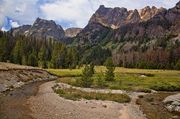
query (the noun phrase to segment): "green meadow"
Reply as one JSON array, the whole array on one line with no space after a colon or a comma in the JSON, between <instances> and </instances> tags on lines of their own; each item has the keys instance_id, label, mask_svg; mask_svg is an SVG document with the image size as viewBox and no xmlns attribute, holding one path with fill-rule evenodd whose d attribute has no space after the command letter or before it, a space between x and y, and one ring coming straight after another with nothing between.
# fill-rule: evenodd
<instances>
[{"instance_id":1,"label":"green meadow","mask_svg":"<svg viewBox=\"0 0 180 119\"><path fill-rule=\"evenodd\" d=\"M118 89L134 91L150 92L150 90L163 91L180 91L180 71L174 70L159 70L139 69L132 69L128 68L116 67L115 71L115 81L108 82L108 81L103 80L104 78L104 74L106 70L106 67L102 66L96 66L95 69L95 73L93 76L94 81L92 87L95 88L101 88ZM76 82L80 77L82 74L82 68L78 69L46 69L51 73L57 75L60 77L57 81L57 82L61 82L66 83L73 85L78 86ZM103 87L99 87L97 84L97 80L99 77L101 78L104 84L103 83Z\"/></svg>"}]
</instances>

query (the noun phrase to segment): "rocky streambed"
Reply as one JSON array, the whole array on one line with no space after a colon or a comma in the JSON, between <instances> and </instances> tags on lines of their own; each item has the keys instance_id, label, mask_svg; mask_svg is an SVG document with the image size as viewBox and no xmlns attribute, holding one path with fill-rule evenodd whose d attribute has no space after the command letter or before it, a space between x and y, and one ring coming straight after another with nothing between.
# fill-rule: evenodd
<instances>
[{"instance_id":1,"label":"rocky streambed","mask_svg":"<svg viewBox=\"0 0 180 119\"><path fill-rule=\"evenodd\" d=\"M33 119L32 115L30 115L32 111L31 110L29 105L27 101L31 96L35 96L37 94L39 85L43 84L46 81L42 81L38 82L35 82L27 84L29 85L24 85L20 88L15 89L11 91L1 94L0 95L0 119Z\"/></svg>"}]
</instances>

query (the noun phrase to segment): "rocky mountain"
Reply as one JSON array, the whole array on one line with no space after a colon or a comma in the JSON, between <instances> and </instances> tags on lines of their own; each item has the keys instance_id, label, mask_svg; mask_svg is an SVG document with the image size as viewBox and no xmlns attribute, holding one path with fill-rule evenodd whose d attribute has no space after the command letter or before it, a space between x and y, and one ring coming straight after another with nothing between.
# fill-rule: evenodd
<instances>
[{"instance_id":1,"label":"rocky mountain","mask_svg":"<svg viewBox=\"0 0 180 119\"><path fill-rule=\"evenodd\" d=\"M69 28L65 30L65 35L66 37L70 37L71 38L76 36L82 29L83 28Z\"/></svg>"},{"instance_id":2,"label":"rocky mountain","mask_svg":"<svg viewBox=\"0 0 180 119\"><path fill-rule=\"evenodd\" d=\"M50 21L38 18L37 18L33 25L32 26L28 31L28 32L25 33L26 36L29 36L39 38L43 38L50 39L50 38L59 40L64 38L65 34L63 28L59 25L58 25L52 20L50 20Z\"/></svg>"},{"instance_id":3,"label":"rocky mountain","mask_svg":"<svg viewBox=\"0 0 180 119\"><path fill-rule=\"evenodd\" d=\"M101 35L105 39L119 40L126 39L143 39L145 38L152 39L165 37L178 36L179 30L180 30L179 23L179 3L177 3L177 4L174 8L167 10L163 8L159 8L159 9L153 6L151 9L149 6L139 10L128 10L125 8L107 8L102 5L99 8L92 16L87 26L77 35L77 39L79 39L79 42L82 43L86 41L95 41L99 40L103 41L102 37L100 38ZM110 29L105 31L111 31L109 32L104 32L104 29ZM97 25L94 24L99 24Z\"/></svg>"},{"instance_id":4,"label":"rocky mountain","mask_svg":"<svg viewBox=\"0 0 180 119\"><path fill-rule=\"evenodd\" d=\"M62 27L54 22L53 20L46 20L38 18L37 18L33 24L32 26L28 25L21 26L17 28L11 30L13 35L13 36L20 35L24 35L28 37L32 37L38 39L50 39L63 40L65 36L65 33Z\"/></svg>"},{"instance_id":5,"label":"rocky mountain","mask_svg":"<svg viewBox=\"0 0 180 119\"><path fill-rule=\"evenodd\" d=\"M103 5L101 5L98 10L94 13L89 22L90 23L99 23L107 27L111 27L112 29L116 29L126 24L131 23L136 23L141 21L145 21L151 18L155 15L159 13L160 12L165 11L164 7L159 9L153 6L152 8L148 6L140 10L139 11L135 9L136 10L128 10L125 8L118 8L120 7L112 8L107 8Z\"/></svg>"}]
</instances>

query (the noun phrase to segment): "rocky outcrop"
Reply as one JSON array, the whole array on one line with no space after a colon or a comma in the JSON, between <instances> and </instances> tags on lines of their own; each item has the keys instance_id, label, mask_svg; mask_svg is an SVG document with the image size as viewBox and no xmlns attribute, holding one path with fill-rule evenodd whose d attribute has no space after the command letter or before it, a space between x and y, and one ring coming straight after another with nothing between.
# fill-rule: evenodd
<instances>
[{"instance_id":1,"label":"rocky outcrop","mask_svg":"<svg viewBox=\"0 0 180 119\"><path fill-rule=\"evenodd\" d=\"M146 7L142 9L141 9L139 13L142 21L146 21L150 19L156 15L157 14L161 12L166 11L166 9L161 7L160 9L159 7L159 9L154 6L152 8L148 6Z\"/></svg>"},{"instance_id":2,"label":"rocky outcrop","mask_svg":"<svg viewBox=\"0 0 180 119\"><path fill-rule=\"evenodd\" d=\"M163 101L163 103L164 103L166 108L171 112L180 112L180 93L166 97Z\"/></svg>"},{"instance_id":3,"label":"rocky outcrop","mask_svg":"<svg viewBox=\"0 0 180 119\"><path fill-rule=\"evenodd\" d=\"M65 30L65 36L68 37L73 37L77 36L77 34L83 29L81 28L69 28Z\"/></svg>"}]
</instances>

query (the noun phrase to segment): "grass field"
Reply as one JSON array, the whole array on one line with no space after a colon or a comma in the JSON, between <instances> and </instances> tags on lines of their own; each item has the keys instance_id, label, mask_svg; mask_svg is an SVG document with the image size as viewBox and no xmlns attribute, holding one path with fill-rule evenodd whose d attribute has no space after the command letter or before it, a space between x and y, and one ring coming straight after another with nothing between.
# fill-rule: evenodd
<instances>
[{"instance_id":1,"label":"grass field","mask_svg":"<svg viewBox=\"0 0 180 119\"><path fill-rule=\"evenodd\" d=\"M117 67L115 70L115 78L116 80L112 82L106 82L106 87L104 88L117 89L132 90L149 92L149 89L153 89L159 91L180 91L180 71L170 70L157 70L137 69L133 69ZM69 83L67 84L75 85L76 80L80 77L82 72L82 68L80 69L71 69L73 70L67 69L48 69L48 71L59 76L64 77L64 78L59 79L60 82ZM99 66L95 67L95 75L93 76L94 82L97 78L98 74L99 75L103 78L104 77L104 73L106 70L107 69L103 66ZM96 86L95 82L93 86L93 87L97 87Z\"/></svg>"}]
</instances>

